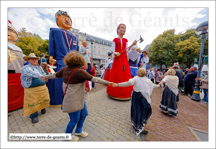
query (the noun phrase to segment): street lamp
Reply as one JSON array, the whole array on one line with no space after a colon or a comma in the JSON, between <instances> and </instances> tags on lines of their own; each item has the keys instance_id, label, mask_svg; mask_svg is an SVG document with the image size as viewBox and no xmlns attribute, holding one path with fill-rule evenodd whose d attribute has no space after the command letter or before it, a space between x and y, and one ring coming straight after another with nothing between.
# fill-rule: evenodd
<instances>
[{"instance_id":1,"label":"street lamp","mask_svg":"<svg viewBox=\"0 0 216 149\"><path fill-rule=\"evenodd\" d=\"M198 26L196 29L196 31L200 32L201 30L201 34L199 34L203 37L201 37L202 41L201 42L201 46L200 55L198 69L197 78L200 78L201 70L202 61L202 57L204 49L205 34L209 33L207 32L208 26L208 21L206 21L204 22L199 25ZM199 95L200 95L199 81L197 80L195 84L194 90L193 92L193 96L192 94L191 99L195 101L199 101L201 100Z\"/></svg>"},{"instance_id":2,"label":"street lamp","mask_svg":"<svg viewBox=\"0 0 216 149\"><path fill-rule=\"evenodd\" d=\"M96 41L92 38L90 39L91 45L91 61L93 65L93 42Z\"/></svg>"}]
</instances>

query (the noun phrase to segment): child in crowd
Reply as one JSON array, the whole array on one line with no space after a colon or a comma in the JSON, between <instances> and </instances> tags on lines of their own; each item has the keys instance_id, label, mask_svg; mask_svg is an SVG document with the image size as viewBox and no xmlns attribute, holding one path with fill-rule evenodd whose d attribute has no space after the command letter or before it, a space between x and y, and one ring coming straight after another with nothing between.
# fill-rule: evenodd
<instances>
[{"instance_id":1,"label":"child in crowd","mask_svg":"<svg viewBox=\"0 0 216 149\"><path fill-rule=\"evenodd\" d=\"M143 68L139 68L137 72L137 75L139 76L136 76L128 81L128 82L119 83L117 84L113 83L112 87L125 87L134 85L133 87L133 91L131 97L131 120L133 127L136 132L137 136L138 135L142 132L147 135L148 131L144 130L144 126L146 125L148 120L152 113L151 103L151 99L150 96L153 90L154 86L150 79L149 79L145 76L146 74L146 70Z\"/></svg>"}]
</instances>

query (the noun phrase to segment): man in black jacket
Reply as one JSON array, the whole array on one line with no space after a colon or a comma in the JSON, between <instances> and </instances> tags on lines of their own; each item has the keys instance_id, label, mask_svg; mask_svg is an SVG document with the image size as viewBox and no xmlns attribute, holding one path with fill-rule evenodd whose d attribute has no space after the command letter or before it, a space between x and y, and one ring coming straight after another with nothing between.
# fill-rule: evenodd
<instances>
[{"instance_id":1,"label":"man in black jacket","mask_svg":"<svg viewBox=\"0 0 216 149\"><path fill-rule=\"evenodd\" d=\"M175 63L173 67L176 72L176 74L175 74L179 79L179 83L178 87L183 87L183 81L182 83L183 75L183 71L179 69L179 67L178 63Z\"/></svg>"},{"instance_id":2,"label":"man in black jacket","mask_svg":"<svg viewBox=\"0 0 216 149\"><path fill-rule=\"evenodd\" d=\"M195 79L197 76L197 68L193 66L190 68L190 71L192 72L188 73L187 72L187 76L186 74L184 78L185 86L185 90L184 88L185 91L186 96L187 94L191 96L192 96L193 92L193 88L195 83Z\"/></svg>"}]
</instances>

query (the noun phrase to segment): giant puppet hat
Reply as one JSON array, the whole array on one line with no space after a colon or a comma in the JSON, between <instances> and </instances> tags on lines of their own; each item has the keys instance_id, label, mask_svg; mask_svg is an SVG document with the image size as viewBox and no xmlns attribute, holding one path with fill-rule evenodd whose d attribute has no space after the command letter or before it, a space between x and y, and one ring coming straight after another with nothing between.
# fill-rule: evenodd
<instances>
[{"instance_id":1,"label":"giant puppet hat","mask_svg":"<svg viewBox=\"0 0 216 149\"><path fill-rule=\"evenodd\" d=\"M16 29L12 24L12 22L8 20L8 28L12 29L14 32L15 30L15 32L17 35L18 37L18 33Z\"/></svg>"},{"instance_id":2,"label":"giant puppet hat","mask_svg":"<svg viewBox=\"0 0 216 149\"><path fill-rule=\"evenodd\" d=\"M71 17L70 17L66 11L58 10L55 15L56 22L57 26L58 25L57 21L57 17L56 16L59 15L65 15L66 16L72 21Z\"/></svg>"}]
</instances>

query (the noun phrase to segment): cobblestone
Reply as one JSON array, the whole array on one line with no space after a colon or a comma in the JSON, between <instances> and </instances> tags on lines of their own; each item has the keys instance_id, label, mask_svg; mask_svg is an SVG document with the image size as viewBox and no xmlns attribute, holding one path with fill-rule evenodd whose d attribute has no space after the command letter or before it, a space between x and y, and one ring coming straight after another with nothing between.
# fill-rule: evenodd
<instances>
[{"instance_id":1,"label":"cobblestone","mask_svg":"<svg viewBox=\"0 0 216 149\"><path fill-rule=\"evenodd\" d=\"M106 91L106 86L98 84L95 85L96 89L90 90L89 98L87 102L88 116L87 116L83 127L83 131L87 131L89 133L88 137L84 138L80 137L80 141L104 141L108 142L117 141L141 141L140 136L137 136L132 126L130 119L130 100L126 101L120 101L111 99L107 96ZM152 102L151 104L153 112L145 128L149 133L145 138L146 141L197 141L197 140L189 129L189 127L200 129L208 131L208 105L201 103L192 101L188 96L179 95L180 100L178 104L178 108L179 112L177 118L170 117L161 112L159 105L161 99L162 93L162 89L154 88L152 95ZM69 117L67 113L63 113L60 107L51 107L46 108L47 113L43 114L39 111L39 122L35 124L31 124L31 118L23 116L23 109L20 109L10 112L11 116L8 117L8 133L64 133L66 129L67 125L69 121Z\"/></svg>"}]
</instances>

